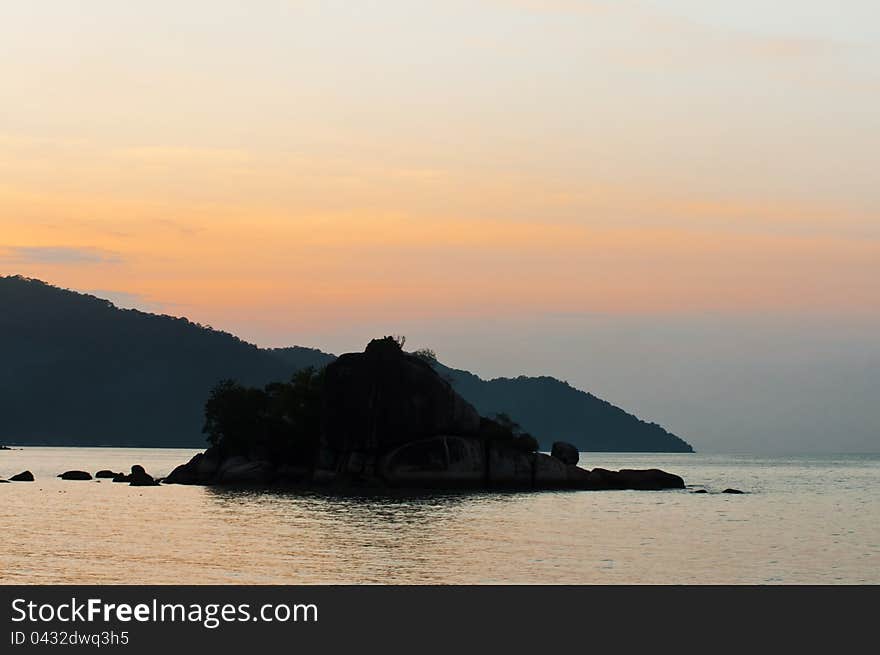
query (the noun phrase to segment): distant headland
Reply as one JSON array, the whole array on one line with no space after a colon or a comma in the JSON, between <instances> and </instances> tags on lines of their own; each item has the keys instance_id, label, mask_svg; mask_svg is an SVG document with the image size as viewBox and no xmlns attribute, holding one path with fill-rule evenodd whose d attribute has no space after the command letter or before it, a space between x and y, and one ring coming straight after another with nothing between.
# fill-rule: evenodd
<instances>
[{"instance_id":1,"label":"distant headland","mask_svg":"<svg viewBox=\"0 0 880 655\"><path fill-rule=\"evenodd\" d=\"M153 447L193 447L205 443L200 435L206 395L221 380L234 380L243 387L260 388L310 368L319 371L338 358L310 347L262 349L227 333L180 318L117 308L111 302L19 276L0 277L0 356L5 364L0 370L0 439L11 445L105 445ZM431 368L480 415L508 420L534 436L542 450L550 450L554 441L568 441L581 451L642 452L694 452L689 444L654 423L645 422L613 405L551 377L525 377L484 380L466 371L448 368L426 351L417 356L425 367Z\"/></svg>"}]
</instances>

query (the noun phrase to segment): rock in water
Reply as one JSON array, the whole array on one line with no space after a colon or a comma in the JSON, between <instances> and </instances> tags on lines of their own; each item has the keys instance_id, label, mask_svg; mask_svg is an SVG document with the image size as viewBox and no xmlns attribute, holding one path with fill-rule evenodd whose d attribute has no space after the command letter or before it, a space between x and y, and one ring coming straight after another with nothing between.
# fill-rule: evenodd
<instances>
[{"instance_id":1,"label":"rock in water","mask_svg":"<svg viewBox=\"0 0 880 655\"><path fill-rule=\"evenodd\" d=\"M130 481L130 486L157 486L159 483L155 481L153 477L146 473L145 469L139 465L133 465L131 468L131 473L129 477Z\"/></svg>"},{"instance_id":2,"label":"rock in water","mask_svg":"<svg viewBox=\"0 0 880 655\"><path fill-rule=\"evenodd\" d=\"M743 494L744 492L740 490L732 488L727 488L721 493L730 494Z\"/></svg>"},{"instance_id":3,"label":"rock in water","mask_svg":"<svg viewBox=\"0 0 880 655\"><path fill-rule=\"evenodd\" d=\"M213 482L222 461L218 447L210 447L203 453L197 453L188 463L180 465L173 470L167 477L161 481L165 484L209 484Z\"/></svg>"},{"instance_id":4,"label":"rock in water","mask_svg":"<svg viewBox=\"0 0 880 655\"><path fill-rule=\"evenodd\" d=\"M557 441L552 444L551 455L565 463L571 465L576 465L579 460L579 451L575 446L567 442Z\"/></svg>"},{"instance_id":5,"label":"rock in water","mask_svg":"<svg viewBox=\"0 0 880 655\"><path fill-rule=\"evenodd\" d=\"M92 480L91 474L87 472L75 470L71 470L61 474L58 477L64 480Z\"/></svg>"},{"instance_id":6,"label":"rock in water","mask_svg":"<svg viewBox=\"0 0 880 655\"><path fill-rule=\"evenodd\" d=\"M34 478L33 474L28 470L13 476L10 479L10 481L17 482L33 482Z\"/></svg>"},{"instance_id":7,"label":"rock in water","mask_svg":"<svg viewBox=\"0 0 880 655\"><path fill-rule=\"evenodd\" d=\"M684 489L685 485L683 479L678 476L658 469L638 470L632 470L622 469L618 474L622 487L627 489L648 490L675 489Z\"/></svg>"},{"instance_id":8,"label":"rock in water","mask_svg":"<svg viewBox=\"0 0 880 655\"><path fill-rule=\"evenodd\" d=\"M483 445L479 440L454 436L440 436L404 444L393 450L382 458L379 463L379 472L383 480L389 485L415 488L450 487L479 487L483 485L485 474L485 454Z\"/></svg>"},{"instance_id":9,"label":"rock in water","mask_svg":"<svg viewBox=\"0 0 880 655\"><path fill-rule=\"evenodd\" d=\"M658 469L609 471L605 469L597 468L592 470L587 484L585 488L597 490L624 489L641 490L685 489L685 484L681 477Z\"/></svg>"},{"instance_id":10,"label":"rock in water","mask_svg":"<svg viewBox=\"0 0 880 655\"><path fill-rule=\"evenodd\" d=\"M480 418L476 410L457 393L426 361L404 352L393 338L372 340L364 352L344 354L325 368L322 447L337 456L355 452L371 455L387 451L403 444L440 435L475 436L480 430Z\"/></svg>"},{"instance_id":11,"label":"rock in water","mask_svg":"<svg viewBox=\"0 0 880 655\"><path fill-rule=\"evenodd\" d=\"M252 461L235 457L225 462L217 474L216 481L221 484L238 485L265 484L271 482L274 477L275 469L268 461Z\"/></svg>"},{"instance_id":12,"label":"rock in water","mask_svg":"<svg viewBox=\"0 0 880 655\"><path fill-rule=\"evenodd\" d=\"M533 474L534 486L537 488L545 488L566 487L569 478L568 465L558 459L542 453L536 453L534 456L534 467Z\"/></svg>"}]
</instances>

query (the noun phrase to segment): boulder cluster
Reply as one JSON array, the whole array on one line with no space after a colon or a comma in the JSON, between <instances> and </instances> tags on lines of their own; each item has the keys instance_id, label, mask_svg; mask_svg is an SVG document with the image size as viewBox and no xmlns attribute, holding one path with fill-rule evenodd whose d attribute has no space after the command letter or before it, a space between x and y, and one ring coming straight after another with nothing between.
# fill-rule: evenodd
<instances>
[{"instance_id":1,"label":"boulder cluster","mask_svg":"<svg viewBox=\"0 0 880 655\"><path fill-rule=\"evenodd\" d=\"M119 473L108 470L103 470L99 471L94 475L94 479L109 479L116 483L126 483L132 486L156 486L160 483L149 475L141 465L132 465L130 474ZM93 476L88 472L79 470L70 470L59 475L56 477L66 480L72 480L85 481L92 480ZM31 476L31 482L34 476Z\"/></svg>"},{"instance_id":2,"label":"boulder cluster","mask_svg":"<svg viewBox=\"0 0 880 655\"><path fill-rule=\"evenodd\" d=\"M320 444L314 461L274 461L263 454L251 452L226 452L220 443L177 467L163 482L167 484L268 485L347 485L422 488L481 488L504 487L536 489L684 489L684 481L678 476L655 469L611 471L597 468L590 471L578 466L579 452L569 443L555 442L549 455L536 451L534 438L520 437L493 420L483 417L439 375L428 361L404 352L395 339L374 339L363 353L344 354L325 368Z\"/></svg>"}]
</instances>

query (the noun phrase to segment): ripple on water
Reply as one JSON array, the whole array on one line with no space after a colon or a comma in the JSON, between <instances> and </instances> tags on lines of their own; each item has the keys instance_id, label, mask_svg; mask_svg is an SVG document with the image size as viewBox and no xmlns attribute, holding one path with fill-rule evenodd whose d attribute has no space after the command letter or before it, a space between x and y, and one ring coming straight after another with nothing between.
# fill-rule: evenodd
<instances>
[{"instance_id":1,"label":"ripple on water","mask_svg":"<svg viewBox=\"0 0 880 655\"><path fill-rule=\"evenodd\" d=\"M155 475L164 475L194 451L168 450L31 448L0 453L0 476L6 477L29 468L38 482L0 485L0 581L8 583L357 583L880 583L880 458L761 458L737 456L584 454L585 462L606 468L662 468L682 475L690 485L711 491L702 495L680 492L574 492L446 494L337 494L240 491L175 486L140 489L117 484L58 481L54 476L65 469L125 469L138 462ZM717 493L729 485L751 491L744 497Z\"/></svg>"}]
</instances>

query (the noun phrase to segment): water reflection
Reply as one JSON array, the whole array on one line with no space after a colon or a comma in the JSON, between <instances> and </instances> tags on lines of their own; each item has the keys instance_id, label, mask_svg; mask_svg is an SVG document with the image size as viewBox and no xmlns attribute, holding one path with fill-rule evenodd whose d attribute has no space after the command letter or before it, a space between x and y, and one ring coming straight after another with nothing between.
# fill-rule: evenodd
<instances>
[{"instance_id":1,"label":"water reflection","mask_svg":"<svg viewBox=\"0 0 880 655\"><path fill-rule=\"evenodd\" d=\"M0 485L0 581L7 583L206 583L283 584L312 583L763 583L880 582L880 459L786 458L590 454L587 465L609 468L662 468L682 474L689 484L710 490L707 495L684 492L461 492L244 490L170 486L143 489L108 483L59 481L53 476L67 468L122 468L138 461L157 474L188 458L188 453L107 449L29 449L0 453L0 475L6 477L26 468L35 471L38 482ZM728 486L743 487L752 493L734 497L714 493Z\"/></svg>"}]
</instances>

